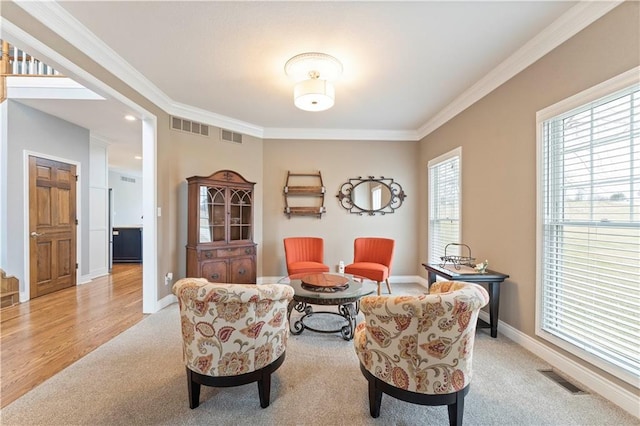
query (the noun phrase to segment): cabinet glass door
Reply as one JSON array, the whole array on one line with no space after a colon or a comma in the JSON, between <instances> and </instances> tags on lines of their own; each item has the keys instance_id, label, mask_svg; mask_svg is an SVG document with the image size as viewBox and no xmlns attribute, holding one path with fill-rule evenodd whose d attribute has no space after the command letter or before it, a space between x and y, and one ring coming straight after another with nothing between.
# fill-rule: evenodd
<instances>
[{"instance_id":1,"label":"cabinet glass door","mask_svg":"<svg viewBox=\"0 0 640 426\"><path fill-rule=\"evenodd\" d=\"M201 243L221 241L225 241L225 188L204 186L200 186L200 200L199 204L200 208L199 223L199 240Z\"/></svg>"},{"instance_id":2,"label":"cabinet glass door","mask_svg":"<svg viewBox=\"0 0 640 426\"><path fill-rule=\"evenodd\" d=\"M230 188L230 241L247 240L251 239L251 219L252 207L251 190Z\"/></svg>"}]
</instances>

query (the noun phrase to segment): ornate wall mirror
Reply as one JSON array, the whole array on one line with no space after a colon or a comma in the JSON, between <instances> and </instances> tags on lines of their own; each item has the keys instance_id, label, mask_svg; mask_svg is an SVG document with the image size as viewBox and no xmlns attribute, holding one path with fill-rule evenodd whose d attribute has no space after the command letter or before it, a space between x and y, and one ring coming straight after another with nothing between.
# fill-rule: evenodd
<instances>
[{"instance_id":1,"label":"ornate wall mirror","mask_svg":"<svg viewBox=\"0 0 640 426\"><path fill-rule=\"evenodd\" d=\"M361 215L365 214L370 215L392 213L401 206L406 196L400 184L384 177L377 178L370 176L367 178L360 177L352 179L342 185L337 196L342 207L351 213Z\"/></svg>"}]
</instances>

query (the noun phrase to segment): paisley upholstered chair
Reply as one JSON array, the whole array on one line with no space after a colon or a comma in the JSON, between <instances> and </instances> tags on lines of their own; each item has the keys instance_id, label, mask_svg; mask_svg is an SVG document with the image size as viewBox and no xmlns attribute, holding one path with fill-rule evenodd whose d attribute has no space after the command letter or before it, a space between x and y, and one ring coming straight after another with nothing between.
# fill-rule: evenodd
<instances>
[{"instance_id":1,"label":"paisley upholstered chair","mask_svg":"<svg viewBox=\"0 0 640 426\"><path fill-rule=\"evenodd\" d=\"M354 239L354 258L353 262L345 267L345 272L351 274L369 279L377 282L377 294L381 295L381 282L385 282L389 293L391 293L390 285L388 280L390 275L395 243L393 239L373 237L362 237Z\"/></svg>"},{"instance_id":2,"label":"paisley upholstered chair","mask_svg":"<svg viewBox=\"0 0 640 426\"><path fill-rule=\"evenodd\" d=\"M172 290L179 300L183 346L183 358L186 368L190 409L198 407L201 385L217 387L237 386L257 381L261 408L266 408L270 402L270 390L271 374L283 364L289 331L287 316L287 306L293 295L293 289L286 285L275 284L253 285L211 283L201 278L184 278L175 283Z\"/></svg>"},{"instance_id":3,"label":"paisley upholstered chair","mask_svg":"<svg viewBox=\"0 0 640 426\"><path fill-rule=\"evenodd\" d=\"M324 239L317 237L289 237L284 239L285 257L288 275L297 275L305 273L314 273L329 272L330 267L324 264Z\"/></svg>"},{"instance_id":4,"label":"paisley upholstered chair","mask_svg":"<svg viewBox=\"0 0 640 426\"><path fill-rule=\"evenodd\" d=\"M450 425L462 425L465 396L468 392L472 376L472 359L477 319L480 309L488 303L489 297L485 289L476 284L457 282L437 282L432 285L429 294L417 296L368 296L361 299L360 308L366 320L358 325L354 338L355 350L360 362L360 369L368 381L370 413L375 419L379 416L383 393L404 401L422 405L447 405Z\"/></svg>"}]
</instances>

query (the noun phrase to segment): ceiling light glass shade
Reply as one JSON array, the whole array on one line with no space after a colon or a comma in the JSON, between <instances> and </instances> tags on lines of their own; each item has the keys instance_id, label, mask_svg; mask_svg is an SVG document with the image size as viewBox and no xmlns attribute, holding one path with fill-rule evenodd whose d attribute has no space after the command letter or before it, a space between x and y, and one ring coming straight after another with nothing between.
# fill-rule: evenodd
<instances>
[{"instance_id":1,"label":"ceiling light glass shade","mask_svg":"<svg viewBox=\"0 0 640 426\"><path fill-rule=\"evenodd\" d=\"M334 105L335 97L335 90L333 85L325 80L319 79L309 79L297 83L294 88L294 102L295 106L302 110L315 112L327 110Z\"/></svg>"},{"instance_id":2,"label":"ceiling light glass shade","mask_svg":"<svg viewBox=\"0 0 640 426\"><path fill-rule=\"evenodd\" d=\"M297 55L291 58L285 65L285 73L296 82L294 89L294 104L300 109L307 111L323 111L329 109L334 105L335 95L335 90L331 81L335 80L339 77L343 70L342 65L336 58L326 54L315 52L310 52Z\"/></svg>"}]
</instances>

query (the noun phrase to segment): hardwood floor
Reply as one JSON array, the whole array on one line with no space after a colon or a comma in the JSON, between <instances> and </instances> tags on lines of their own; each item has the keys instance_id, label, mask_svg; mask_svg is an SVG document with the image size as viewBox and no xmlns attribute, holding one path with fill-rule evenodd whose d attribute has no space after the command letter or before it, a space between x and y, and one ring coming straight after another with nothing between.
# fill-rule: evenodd
<instances>
[{"instance_id":1,"label":"hardwood floor","mask_svg":"<svg viewBox=\"0 0 640 426\"><path fill-rule=\"evenodd\" d=\"M143 319L142 308L142 264L114 264L111 275L98 278L90 283L69 288L0 310L0 343L1 371L0 407L4 407L55 374Z\"/></svg>"}]
</instances>

